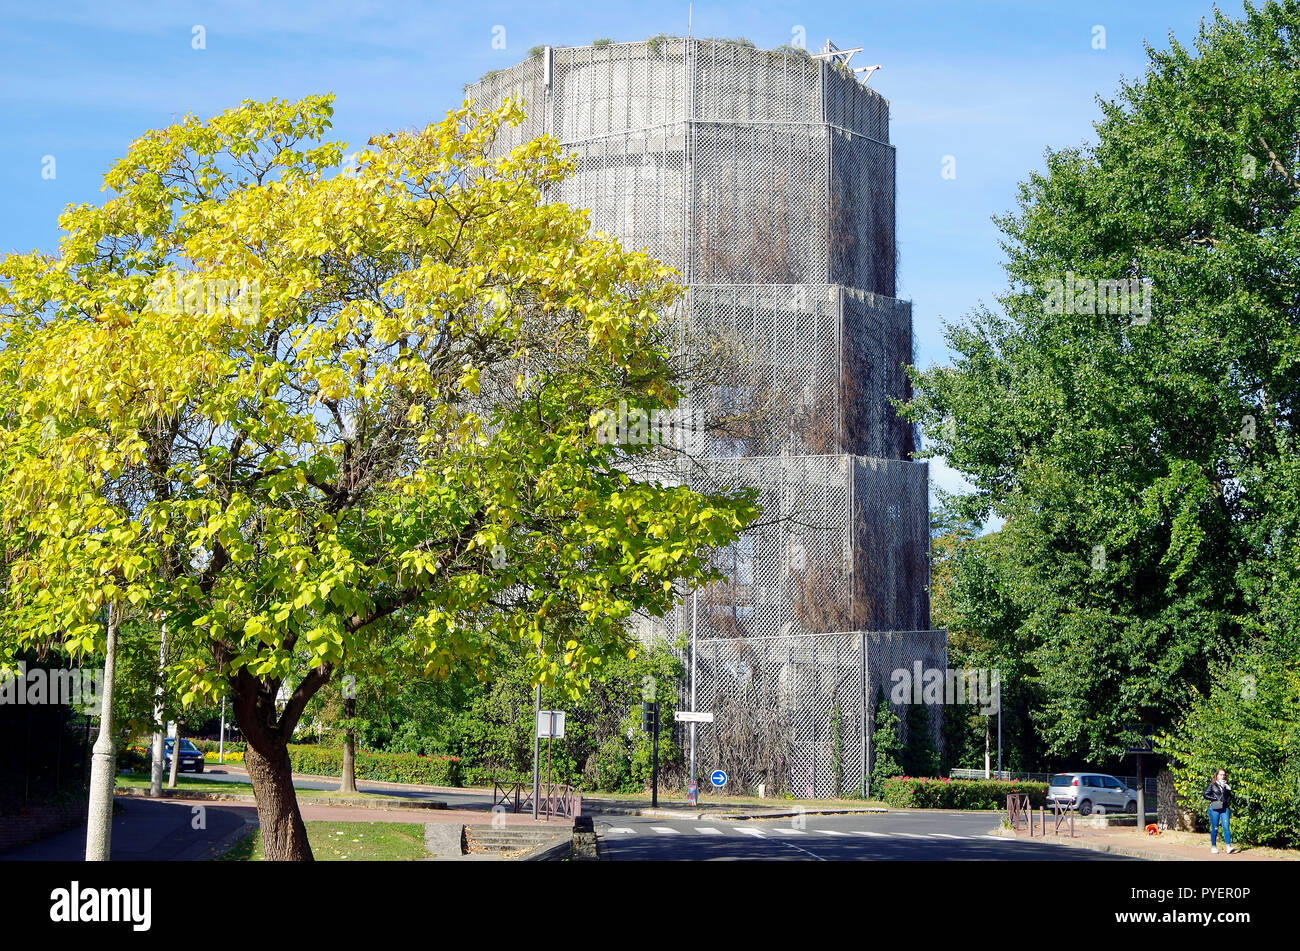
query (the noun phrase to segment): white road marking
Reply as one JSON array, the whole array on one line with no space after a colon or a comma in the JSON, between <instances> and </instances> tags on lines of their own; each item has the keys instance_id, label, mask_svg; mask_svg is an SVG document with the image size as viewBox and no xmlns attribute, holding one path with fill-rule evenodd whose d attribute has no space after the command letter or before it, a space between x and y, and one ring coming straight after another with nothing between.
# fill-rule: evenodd
<instances>
[{"instance_id":1,"label":"white road marking","mask_svg":"<svg viewBox=\"0 0 1300 951\"><path fill-rule=\"evenodd\" d=\"M929 834L923 834L904 832L893 833L901 837L920 838L929 838Z\"/></svg>"},{"instance_id":2,"label":"white road marking","mask_svg":"<svg viewBox=\"0 0 1300 951\"><path fill-rule=\"evenodd\" d=\"M719 835L723 834L720 829L713 827L696 827L695 831L701 834L708 835Z\"/></svg>"},{"instance_id":3,"label":"white road marking","mask_svg":"<svg viewBox=\"0 0 1300 951\"><path fill-rule=\"evenodd\" d=\"M851 830L849 834L856 835L874 837L892 837L892 834L881 833L870 831Z\"/></svg>"},{"instance_id":4,"label":"white road marking","mask_svg":"<svg viewBox=\"0 0 1300 951\"><path fill-rule=\"evenodd\" d=\"M823 834L835 836L847 836L849 833L834 830L824 829L822 830L811 830Z\"/></svg>"},{"instance_id":5,"label":"white road marking","mask_svg":"<svg viewBox=\"0 0 1300 951\"><path fill-rule=\"evenodd\" d=\"M766 834L762 830L741 826L737 826L736 831L742 834L746 834L756 837L765 838Z\"/></svg>"},{"instance_id":6,"label":"white road marking","mask_svg":"<svg viewBox=\"0 0 1300 951\"><path fill-rule=\"evenodd\" d=\"M806 835L805 831L793 828L775 828L772 830L775 834L790 835Z\"/></svg>"},{"instance_id":7,"label":"white road marking","mask_svg":"<svg viewBox=\"0 0 1300 951\"><path fill-rule=\"evenodd\" d=\"M932 833L932 837L940 837L950 839L955 839L964 840L970 838L966 836L942 833Z\"/></svg>"},{"instance_id":8,"label":"white road marking","mask_svg":"<svg viewBox=\"0 0 1300 951\"><path fill-rule=\"evenodd\" d=\"M652 826L651 830L659 834L679 834L678 830L665 826Z\"/></svg>"},{"instance_id":9,"label":"white road marking","mask_svg":"<svg viewBox=\"0 0 1300 951\"><path fill-rule=\"evenodd\" d=\"M611 834L635 834L633 828L623 827L615 827L613 828L608 828L606 831Z\"/></svg>"}]
</instances>

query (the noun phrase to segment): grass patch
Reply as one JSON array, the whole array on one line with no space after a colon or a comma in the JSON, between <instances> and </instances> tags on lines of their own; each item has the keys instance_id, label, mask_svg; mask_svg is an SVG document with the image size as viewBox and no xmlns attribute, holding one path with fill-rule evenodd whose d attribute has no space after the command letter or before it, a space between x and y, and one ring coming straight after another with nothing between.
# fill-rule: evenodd
<instances>
[{"instance_id":1,"label":"grass patch","mask_svg":"<svg viewBox=\"0 0 1300 951\"><path fill-rule=\"evenodd\" d=\"M424 825L415 823L310 821L305 823L313 855L317 861L409 861L427 858L429 854L424 842ZM250 834L220 857L218 861L265 861L259 829Z\"/></svg>"}]
</instances>

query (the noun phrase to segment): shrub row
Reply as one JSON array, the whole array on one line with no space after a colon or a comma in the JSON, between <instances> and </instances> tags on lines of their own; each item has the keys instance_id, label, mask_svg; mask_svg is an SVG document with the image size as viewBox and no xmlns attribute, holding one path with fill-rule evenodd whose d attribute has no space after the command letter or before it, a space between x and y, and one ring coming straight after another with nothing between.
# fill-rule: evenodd
<instances>
[{"instance_id":1,"label":"shrub row","mask_svg":"<svg viewBox=\"0 0 1300 951\"><path fill-rule=\"evenodd\" d=\"M460 760L456 757L444 756L428 756L406 753L386 753L357 750L355 758L355 778L376 781L460 787L463 783ZM294 772L327 776L341 776L343 750L339 748L291 744L289 751Z\"/></svg>"},{"instance_id":2,"label":"shrub row","mask_svg":"<svg viewBox=\"0 0 1300 951\"><path fill-rule=\"evenodd\" d=\"M1029 795L1032 807L1044 805L1048 787L1047 783L1013 780L958 780L943 778L892 777L883 781L879 788L873 789L873 797L897 808L939 808L976 810L1005 809L1007 796L1013 794Z\"/></svg>"}]
</instances>

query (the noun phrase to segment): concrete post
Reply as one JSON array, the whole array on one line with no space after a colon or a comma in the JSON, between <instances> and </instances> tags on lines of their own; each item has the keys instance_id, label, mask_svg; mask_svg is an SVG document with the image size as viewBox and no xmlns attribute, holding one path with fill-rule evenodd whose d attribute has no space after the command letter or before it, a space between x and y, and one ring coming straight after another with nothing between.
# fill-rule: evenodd
<instances>
[{"instance_id":1,"label":"concrete post","mask_svg":"<svg viewBox=\"0 0 1300 951\"><path fill-rule=\"evenodd\" d=\"M100 717L100 731L93 747L85 860L90 861L109 861L111 852L111 830L115 776L115 746L113 720L113 699L118 616L115 605L109 604L108 611L104 678Z\"/></svg>"}]
</instances>

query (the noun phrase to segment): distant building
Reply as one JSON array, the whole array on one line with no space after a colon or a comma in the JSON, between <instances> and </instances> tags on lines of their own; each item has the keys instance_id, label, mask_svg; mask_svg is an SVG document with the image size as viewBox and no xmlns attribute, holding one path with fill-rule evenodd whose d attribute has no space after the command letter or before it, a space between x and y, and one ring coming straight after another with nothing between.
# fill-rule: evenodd
<instances>
[{"instance_id":1,"label":"distant building","mask_svg":"<svg viewBox=\"0 0 1300 951\"><path fill-rule=\"evenodd\" d=\"M729 580L690 595L670 617L643 625L643 633L696 633L699 710L731 706L734 738L724 722L701 730L702 769L727 764L733 756L749 781L802 794L861 791L865 785L870 703L897 667L945 667L946 637L929 629L928 466L909 460L919 441L889 401L911 397L904 366L914 360L910 303L895 298L895 150L889 143L889 104L832 54L817 58L799 50L766 51L727 41L659 38L641 43L549 49L467 87L467 96L488 107L511 95L522 99L528 119L497 142L503 150L548 133L579 157L576 173L559 188L556 200L590 210L592 225L678 269L688 288L683 324L745 342L749 358L733 385L692 395L695 418L735 405L738 418L719 430L687 436L683 449L707 462L704 478L759 486L769 524L719 555ZM781 719L771 743L740 750L744 719Z\"/></svg>"}]
</instances>

